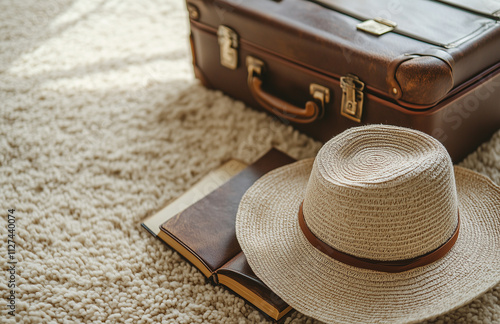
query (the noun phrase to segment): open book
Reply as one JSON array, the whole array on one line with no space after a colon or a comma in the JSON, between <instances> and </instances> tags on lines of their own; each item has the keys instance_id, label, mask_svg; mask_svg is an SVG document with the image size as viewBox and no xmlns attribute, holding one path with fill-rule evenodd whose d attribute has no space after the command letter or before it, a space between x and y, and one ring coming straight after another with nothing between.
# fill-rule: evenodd
<instances>
[{"instance_id":1,"label":"open book","mask_svg":"<svg viewBox=\"0 0 500 324\"><path fill-rule=\"evenodd\" d=\"M141 225L150 232L162 240L182 255L216 284L224 285L245 299L273 319L277 321L292 309L275 294L259 279L255 275L249 266L236 238L235 229L235 221L239 203L246 190L259 178L266 173L276 168L295 161L285 154L275 149L271 149L268 153L247 167L239 161L231 160L220 168L209 174L183 195L149 218Z\"/></svg>"}]
</instances>

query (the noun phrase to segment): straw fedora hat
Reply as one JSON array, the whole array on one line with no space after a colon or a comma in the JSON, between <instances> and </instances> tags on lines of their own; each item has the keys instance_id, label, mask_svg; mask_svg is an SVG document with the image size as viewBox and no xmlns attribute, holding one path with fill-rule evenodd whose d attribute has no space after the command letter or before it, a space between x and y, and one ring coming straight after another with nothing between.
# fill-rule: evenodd
<instances>
[{"instance_id":1,"label":"straw fedora hat","mask_svg":"<svg viewBox=\"0 0 500 324\"><path fill-rule=\"evenodd\" d=\"M315 159L302 160L275 170L262 177L246 192L240 204L236 221L237 238L255 274L288 304L304 314L326 322L339 323L410 323L432 318L462 306L500 282L500 188L487 178L464 168L454 167L446 150L437 140L422 132L394 126L374 125L352 128L335 137L323 146Z\"/></svg>"}]
</instances>

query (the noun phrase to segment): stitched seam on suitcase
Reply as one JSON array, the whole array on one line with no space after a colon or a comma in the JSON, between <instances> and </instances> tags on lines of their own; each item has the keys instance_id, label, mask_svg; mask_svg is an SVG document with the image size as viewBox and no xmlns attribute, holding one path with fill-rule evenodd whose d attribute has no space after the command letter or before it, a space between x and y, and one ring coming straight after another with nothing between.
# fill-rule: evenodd
<instances>
[{"instance_id":1,"label":"stitched seam on suitcase","mask_svg":"<svg viewBox=\"0 0 500 324\"><path fill-rule=\"evenodd\" d=\"M439 2L444 3L444 4L458 8L467 11L484 16L491 19L500 20L500 9L494 9L491 13L484 10L482 10L471 7L464 5L462 5L453 1L445 0L434 0L432 1Z\"/></svg>"}]
</instances>

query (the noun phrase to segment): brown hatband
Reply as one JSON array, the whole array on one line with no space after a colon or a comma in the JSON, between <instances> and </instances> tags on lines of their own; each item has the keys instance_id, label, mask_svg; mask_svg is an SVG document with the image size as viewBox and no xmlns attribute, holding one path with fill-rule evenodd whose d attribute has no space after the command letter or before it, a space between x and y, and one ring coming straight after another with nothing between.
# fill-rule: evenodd
<instances>
[{"instance_id":1,"label":"brown hatband","mask_svg":"<svg viewBox=\"0 0 500 324\"><path fill-rule=\"evenodd\" d=\"M302 203L299 209L298 218L300 227L305 236L312 245L317 249L328 256L333 258L338 261L355 267L385 272L394 273L401 272L427 265L438 260L448 253L455 243L458 237L460 224L460 219L458 219L458 223L454 233L445 243L436 249L430 252L418 257L410 259L391 261L383 261L357 257L337 250L333 248L318 238L311 232L306 223L304 217Z\"/></svg>"}]
</instances>

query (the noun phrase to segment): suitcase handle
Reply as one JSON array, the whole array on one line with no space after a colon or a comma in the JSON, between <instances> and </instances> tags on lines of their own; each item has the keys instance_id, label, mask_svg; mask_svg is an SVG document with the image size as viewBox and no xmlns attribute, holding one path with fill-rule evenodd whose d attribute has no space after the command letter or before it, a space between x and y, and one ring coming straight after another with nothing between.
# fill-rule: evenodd
<instances>
[{"instance_id":1,"label":"suitcase handle","mask_svg":"<svg viewBox=\"0 0 500 324\"><path fill-rule=\"evenodd\" d=\"M310 84L310 93L313 100L307 101L304 108L297 107L264 91L262 87L263 82L261 78L265 67L264 62L251 56L247 56L246 61L248 72L248 87L255 100L263 107L270 112L278 116L290 121L303 124L307 123L311 123L321 118L324 113L325 103L328 103L330 98L329 89L314 83ZM317 102L321 103L319 106Z\"/></svg>"}]
</instances>

